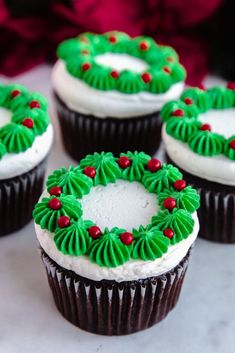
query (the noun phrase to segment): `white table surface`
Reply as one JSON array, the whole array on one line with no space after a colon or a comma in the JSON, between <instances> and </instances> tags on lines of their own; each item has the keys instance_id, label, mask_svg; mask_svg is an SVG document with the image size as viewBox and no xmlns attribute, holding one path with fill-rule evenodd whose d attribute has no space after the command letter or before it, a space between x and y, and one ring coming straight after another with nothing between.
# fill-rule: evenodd
<instances>
[{"instance_id":1,"label":"white table surface","mask_svg":"<svg viewBox=\"0 0 235 353\"><path fill-rule=\"evenodd\" d=\"M22 230L12 235L0 238L0 353L96 353L153 353L235 353L235 245L226 245L214 244L198 238L178 305L168 316L164 321L149 329L129 336L113 337L99 336L82 331L65 320L59 313L55 307L40 258L32 221ZM73 162L63 151L54 113L51 105L50 66L43 65L13 80L26 85L30 90L38 90L47 96L50 102L50 109L55 128L55 137L53 149L49 161L48 172L65 165L66 166ZM218 82L218 80L209 78L209 83ZM7 82L6 78L0 77L1 81Z\"/></svg>"}]
</instances>

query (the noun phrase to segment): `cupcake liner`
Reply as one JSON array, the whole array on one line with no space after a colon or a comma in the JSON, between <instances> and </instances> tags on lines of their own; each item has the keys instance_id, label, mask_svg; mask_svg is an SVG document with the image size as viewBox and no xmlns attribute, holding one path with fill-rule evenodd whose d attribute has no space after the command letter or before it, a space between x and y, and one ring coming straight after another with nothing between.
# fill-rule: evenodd
<instances>
[{"instance_id":1,"label":"cupcake liner","mask_svg":"<svg viewBox=\"0 0 235 353\"><path fill-rule=\"evenodd\" d=\"M60 123L64 146L66 150L74 159L78 161L86 155L101 151L112 152L115 154L119 154L124 151L131 151L140 150L152 155L156 152L160 144L161 138L161 120L158 112L144 116L120 119L110 117L108 118L98 118L91 115L87 115L70 110L62 100L54 93L57 111Z\"/></svg>"},{"instance_id":2,"label":"cupcake liner","mask_svg":"<svg viewBox=\"0 0 235 353\"><path fill-rule=\"evenodd\" d=\"M151 277L142 280L119 282L109 280L95 281L82 277L69 270L64 269L56 263L41 248L41 256L46 269L49 284L57 307L61 314L69 321L80 328L89 332L106 335L121 335L133 333L150 327L163 319L174 307L178 300L184 278L188 265L191 249L176 267L166 273L156 277Z\"/></svg>"},{"instance_id":3,"label":"cupcake liner","mask_svg":"<svg viewBox=\"0 0 235 353\"><path fill-rule=\"evenodd\" d=\"M40 164L28 172L10 179L0 180L0 236L6 235L20 229L32 219L32 213L34 205L38 201L43 189L43 184L47 158L45 158Z\"/></svg>"},{"instance_id":4,"label":"cupcake liner","mask_svg":"<svg viewBox=\"0 0 235 353\"><path fill-rule=\"evenodd\" d=\"M234 186L228 186L214 182L209 181L195 176L181 169L176 165L182 172L187 182L199 191L201 201L201 205L197 212L198 214L200 225L199 237L215 242L226 243L235 243L235 190ZM167 156L168 163L175 164L171 159Z\"/></svg>"}]
</instances>

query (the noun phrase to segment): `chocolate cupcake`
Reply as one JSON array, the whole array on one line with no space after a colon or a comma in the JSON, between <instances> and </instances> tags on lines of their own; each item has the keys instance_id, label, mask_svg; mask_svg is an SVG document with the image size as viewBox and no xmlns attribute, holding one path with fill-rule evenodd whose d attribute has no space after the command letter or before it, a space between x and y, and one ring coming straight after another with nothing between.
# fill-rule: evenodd
<instances>
[{"instance_id":1,"label":"chocolate cupcake","mask_svg":"<svg viewBox=\"0 0 235 353\"><path fill-rule=\"evenodd\" d=\"M182 92L186 74L184 69L179 63L177 54L172 48L158 45L151 37L142 37L130 38L127 34L119 32L110 32L102 35L87 33L82 34L75 38L64 41L58 47L58 60L53 69L52 80L56 104L64 145L68 153L78 161L86 155L93 152L110 151L119 155L124 150L136 151L140 148L151 155L155 153L159 145L161 137L161 120L158 115L164 103L172 99L177 99Z\"/></svg>"},{"instance_id":2,"label":"chocolate cupcake","mask_svg":"<svg viewBox=\"0 0 235 353\"><path fill-rule=\"evenodd\" d=\"M52 143L53 132L47 112L47 102L45 98L38 93L31 93L23 86L16 84L10 85L0 85L0 190L0 237L13 232L24 226L32 217L32 211L34 206L42 192L47 157Z\"/></svg>"},{"instance_id":3,"label":"chocolate cupcake","mask_svg":"<svg viewBox=\"0 0 235 353\"><path fill-rule=\"evenodd\" d=\"M131 333L148 328L163 319L177 303L188 264L192 246L198 233L198 222L196 210L199 206L199 196L196 190L186 184L180 171L171 165L163 164L158 160L142 152L133 152L123 153L116 159L111 152L103 152L85 156L77 167L61 168L48 177L47 187L34 211L34 217L37 237L41 247L41 254L55 302L58 309L65 318L75 325L90 332L107 335L118 335Z\"/></svg>"},{"instance_id":4,"label":"chocolate cupcake","mask_svg":"<svg viewBox=\"0 0 235 353\"><path fill-rule=\"evenodd\" d=\"M170 161L180 168L191 185L199 190L201 198L201 207L198 213L200 224L200 230L199 235L204 238L209 240L226 243L235 243L235 124L235 96L234 85L230 84L227 88L223 87L215 87L207 90L203 90L196 88L189 88L182 95L180 100L167 103L162 110L161 115L165 123L163 127L163 131L162 135L168 157Z\"/></svg>"}]
</instances>

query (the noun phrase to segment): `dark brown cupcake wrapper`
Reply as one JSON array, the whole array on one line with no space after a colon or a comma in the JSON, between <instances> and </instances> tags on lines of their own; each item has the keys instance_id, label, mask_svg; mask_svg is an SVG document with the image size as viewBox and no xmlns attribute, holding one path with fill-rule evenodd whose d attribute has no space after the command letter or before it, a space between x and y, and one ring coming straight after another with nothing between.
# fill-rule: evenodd
<instances>
[{"instance_id":1,"label":"dark brown cupcake wrapper","mask_svg":"<svg viewBox=\"0 0 235 353\"><path fill-rule=\"evenodd\" d=\"M32 219L32 213L34 205L38 200L42 192L47 158L45 158L40 164L28 172L10 179L0 180L0 236L6 235L20 229Z\"/></svg>"},{"instance_id":2,"label":"dark brown cupcake wrapper","mask_svg":"<svg viewBox=\"0 0 235 353\"><path fill-rule=\"evenodd\" d=\"M161 120L158 112L153 114L139 117L120 119L110 117L106 118L98 118L91 115L87 115L70 110L62 100L55 94L56 107L61 127L61 131L64 145L66 150L74 159L78 161L86 155L94 153L94 151L99 152L103 151L108 152L110 151L117 155L123 152L140 150L152 155L156 152L160 144L161 138Z\"/></svg>"},{"instance_id":3,"label":"dark brown cupcake wrapper","mask_svg":"<svg viewBox=\"0 0 235 353\"><path fill-rule=\"evenodd\" d=\"M80 328L89 332L106 335L121 335L133 333L150 327L163 319L175 306L178 300L184 278L188 265L191 249L176 267L166 273L156 277L150 277L146 279L134 281L119 282L107 280L95 281L82 277L72 272L61 267L56 263L41 248L41 254L46 270L50 287L57 307L61 314L69 321Z\"/></svg>"},{"instance_id":4,"label":"dark brown cupcake wrapper","mask_svg":"<svg viewBox=\"0 0 235 353\"><path fill-rule=\"evenodd\" d=\"M209 181L193 175L181 169L176 165L182 172L187 182L199 191L201 201L201 205L198 211L198 214L200 225L199 237L215 242L226 243L235 243L235 188L232 186L228 186L214 182ZM170 159L167 155L167 159L169 163L176 164Z\"/></svg>"}]
</instances>

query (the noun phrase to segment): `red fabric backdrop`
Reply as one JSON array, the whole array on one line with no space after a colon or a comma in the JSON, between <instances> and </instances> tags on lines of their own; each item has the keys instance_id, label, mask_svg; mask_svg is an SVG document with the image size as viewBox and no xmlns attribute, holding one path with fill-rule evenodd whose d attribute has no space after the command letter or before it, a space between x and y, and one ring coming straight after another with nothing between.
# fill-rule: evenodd
<instances>
[{"instance_id":1,"label":"red fabric backdrop","mask_svg":"<svg viewBox=\"0 0 235 353\"><path fill-rule=\"evenodd\" d=\"M45 11L39 14L31 9L30 15L13 15L12 9L6 6L6 1L0 0L0 73L10 76L16 75L30 69L34 66L55 57L55 50L58 43L64 39L76 35L81 32L86 31L102 32L112 30L122 30L133 36L144 34L152 36L160 43L172 45L178 52L182 63L188 71L188 84L199 84L204 76L208 71L208 38L204 34L203 27L210 19L218 8L222 0L111 0L85 0L73 1L69 4L59 1L54 1L49 5L45 7Z\"/></svg>"}]
</instances>

